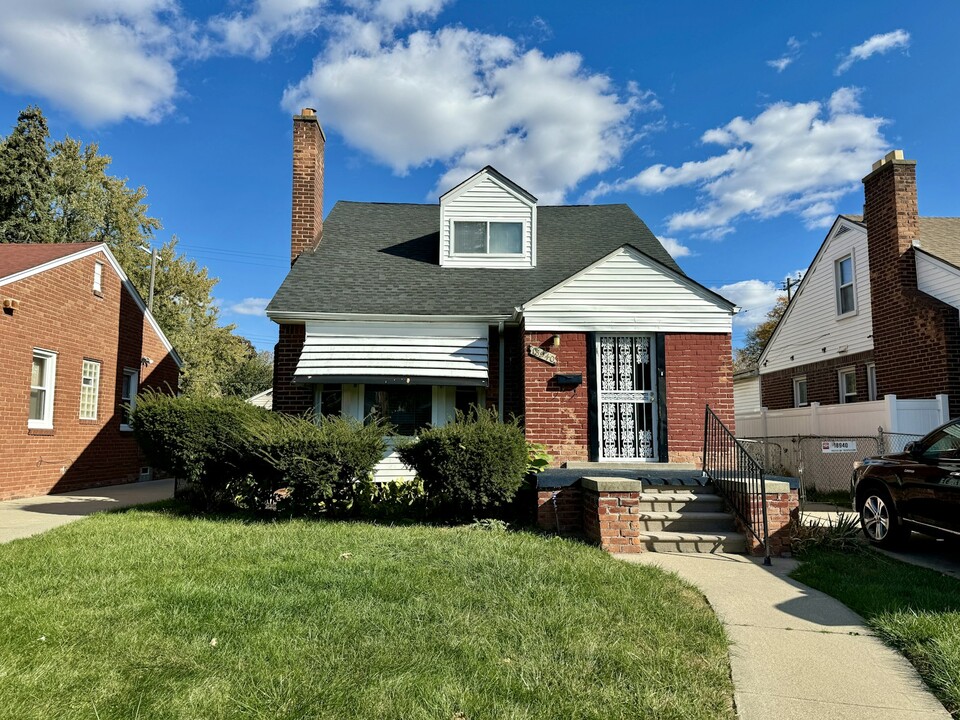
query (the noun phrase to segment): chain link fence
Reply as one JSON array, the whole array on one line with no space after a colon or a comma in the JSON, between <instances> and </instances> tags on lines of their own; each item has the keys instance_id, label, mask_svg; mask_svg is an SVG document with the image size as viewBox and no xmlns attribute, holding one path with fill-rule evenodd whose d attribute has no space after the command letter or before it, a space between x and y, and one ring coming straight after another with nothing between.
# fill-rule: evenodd
<instances>
[{"instance_id":1,"label":"chain link fence","mask_svg":"<svg viewBox=\"0 0 960 720\"><path fill-rule=\"evenodd\" d=\"M764 438L741 438L740 442L750 455L771 475L800 478L799 490L801 506L810 501L823 501L847 505L854 464L866 457L903 452L907 443L920 439L921 435L887 432L879 428L877 436L776 436Z\"/></svg>"}]
</instances>

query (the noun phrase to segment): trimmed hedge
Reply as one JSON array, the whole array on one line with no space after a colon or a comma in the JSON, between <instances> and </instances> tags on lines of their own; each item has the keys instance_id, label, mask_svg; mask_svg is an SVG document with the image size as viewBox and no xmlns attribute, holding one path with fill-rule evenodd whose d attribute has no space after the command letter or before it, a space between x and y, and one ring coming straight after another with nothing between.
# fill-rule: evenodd
<instances>
[{"instance_id":1,"label":"trimmed hedge","mask_svg":"<svg viewBox=\"0 0 960 720\"><path fill-rule=\"evenodd\" d=\"M429 509L435 514L454 520L466 520L498 513L509 504L524 480L530 460L523 432L515 420L507 423L499 421L495 411L474 408L467 416L458 412L454 422L422 432L417 440L397 448L400 459L414 470L422 481Z\"/></svg>"},{"instance_id":2,"label":"trimmed hedge","mask_svg":"<svg viewBox=\"0 0 960 720\"><path fill-rule=\"evenodd\" d=\"M299 514L345 514L355 507L358 496L366 494L374 466L380 461L386 448L384 436L388 428L380 423L364 424L358 421L339 418L323 418L317 425L309 418L294 418L280 415L235 398L188 398L148 392L139 397L132 418L133 431L150 464L188 482L194 502L206 509L233 504L256 512L274 504L278 510Z\"/></svg>"}]
</instances>

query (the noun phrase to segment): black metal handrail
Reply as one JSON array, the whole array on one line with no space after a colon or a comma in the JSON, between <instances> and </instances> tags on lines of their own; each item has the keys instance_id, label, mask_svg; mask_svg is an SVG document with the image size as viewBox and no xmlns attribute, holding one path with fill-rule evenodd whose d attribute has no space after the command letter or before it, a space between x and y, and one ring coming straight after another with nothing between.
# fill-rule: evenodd
<instances>
[{"instance_id":1,"label":"black metal handrail","mask_svg":"<svg viewBox=\"0 0 960 720\"><path fill-rule=\"evenodd\" d=\"M712 410L706 405L705 412L703 456L703 472L713 483L719 495L723 497L746 529L764 547L764 565L771 565L770 557L764 468L756 462Z\"/></svg>"}]
</instances>

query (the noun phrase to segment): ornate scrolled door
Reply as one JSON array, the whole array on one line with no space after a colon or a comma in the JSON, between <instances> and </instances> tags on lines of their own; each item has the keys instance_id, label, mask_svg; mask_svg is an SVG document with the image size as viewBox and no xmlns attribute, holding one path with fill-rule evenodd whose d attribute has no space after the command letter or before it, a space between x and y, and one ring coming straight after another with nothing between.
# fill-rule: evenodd
<instances>
[{"instance_id":1,"label":"ornate scrolled door","mask_svg":"<svg viewBox=\"0 0 960 720\"><path fill-rule=\"evenodd\" d=\"M601 460L657 460L655 355L652 336L610 336L602 335L598 337L597 349L599 422L600 438L599 447Z\"/></svg>"}]
</instances>

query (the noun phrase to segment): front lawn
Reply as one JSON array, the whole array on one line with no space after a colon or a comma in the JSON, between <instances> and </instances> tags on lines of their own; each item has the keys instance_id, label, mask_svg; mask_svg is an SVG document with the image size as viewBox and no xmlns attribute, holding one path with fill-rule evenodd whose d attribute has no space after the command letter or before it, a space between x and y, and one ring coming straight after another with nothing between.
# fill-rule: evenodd
<instances>
[{"instance_id":1,"label":"front lawn","mask_svg":"<svg viewBox=\"0 0 960 720\"><path fill-rule=\"evenodd\" d=\"M901 562L875 552L848 553L814 550L804 555L803 561L791 575L799 581L833 596L864 617L869 625L886 641L904 653L955 717L960 718L960 581L930 570Z\"/></svg>"},{"instance_id":2,"label":"front lawn","mask_svg":"<svg viewBox=\"0 0 960 720\"><path fill-rule=\"evenodd\" d=\"M726 641L720 624L699 593L658 569L625 563L576 542L533 535L460 528L388 527L357 523L311 522L252 523L184 517L169 507L95 516L35 538L0 546L0 718L133 718L346 718L472 720L484 718L734 718Z\"/></svg>"}]
</instances>

